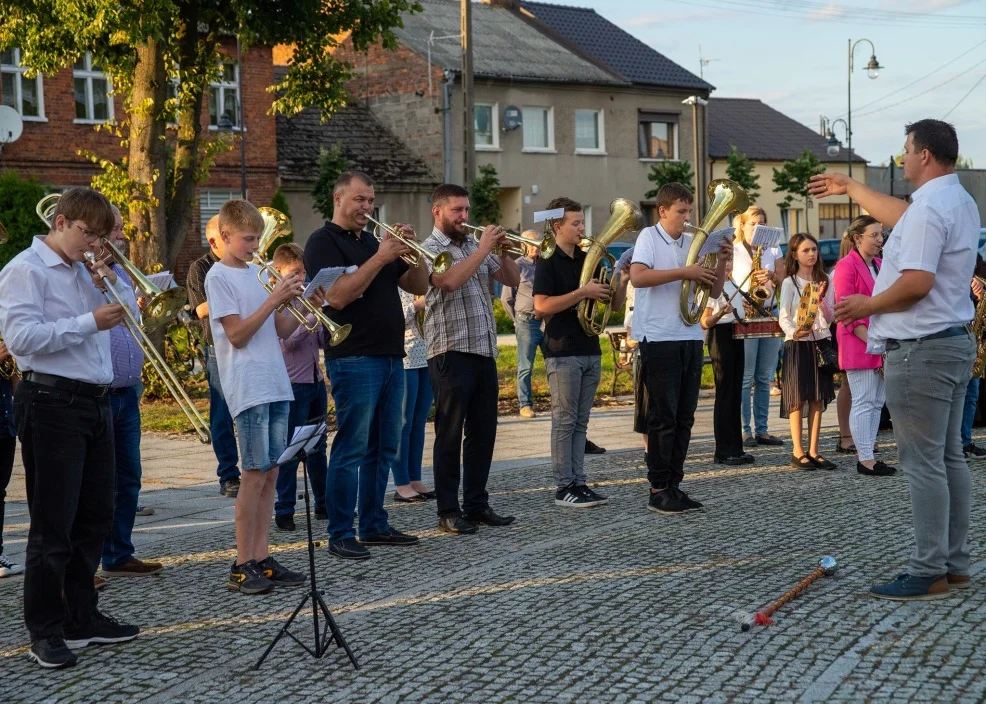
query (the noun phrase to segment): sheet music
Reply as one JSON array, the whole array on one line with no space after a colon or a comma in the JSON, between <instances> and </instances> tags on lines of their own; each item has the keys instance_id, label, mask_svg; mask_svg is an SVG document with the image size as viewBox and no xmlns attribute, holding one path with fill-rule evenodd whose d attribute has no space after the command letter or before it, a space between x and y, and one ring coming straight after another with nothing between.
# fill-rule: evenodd
<instances>
[{"instance_id":1,"label":"sheet music","mask_svg":"<svg viewBox=\"0 0 986 704\"><path fill-rule=\"evenodd\" d=\"M341 275L354 273L359 267L353 265L348 267L329 267L321 269L306 287L303 293L303 298L310 298L314 293L317 288L321 287L327 292L335 282Z\"/></svg>"},{"instance_id":2,"label":"sheet music","mask_svg":"<svg viewBox=\"0 0 986 704\"><path fill-rule=\"evenodd\" d=\"M630 247L620 256L616 263L614 267L616 271L622 271L624 267L628 265L632 258L634 250L634 247Z\"/></svg>"},{"instance_id":3,"label":"sheet music","mask_svg":"<svg viewBox=\"0 0 986 704\"><path fill-rule=\"evenodd\" d=\"M564 218L565 211L563 207L550 210L538 211L534 212L534 222L537 223L551 220Z\"/></svg>"},{"instance_id":4,"label":"sheet music","mask_svg":"<svg viewBox=\"0 0 986 704\"><path fill-rule=\"evenodd\" d=\"M171 288L174 284L174 275L168 271L164 271L158 273L146 275L148 279L159 288L163 290Z\"/></svg>"},{"instance_id":5,"label":"sheet music","mask_svg":"<svg viewBox=\"0 0 986 704\"><path fill-rule=\"evenodd\" d=\"M296 428L290 441L281 454L277 461L278 466L295 458L303 448L307 452L314 448L325 429L326 425L324 421L316 424L304 425Z\"/></svg>"},{"instance_id":6,"label":"sheet music","mask_svg":"<svg viewBox=\"0 0 986 704\"><path fill-rule=\"evenodd\" d=\"M764 225L755 225L751 246L755 247L772 248L778 245L783 236L783 229L778 227L772 227Z\"/></svg>"},{"instance_id":7,"label":"sheet music","mask_svg":"<svg viewBox=\"0 0 986 704\"><path fill-rule=\"evenodd\" d=\"M711 253L718 253L722 242L729 240L735 235L734 229L730 227L715 230L710 233L706 241L699 254L700 259Z\"/></svg>"}]
</instances>

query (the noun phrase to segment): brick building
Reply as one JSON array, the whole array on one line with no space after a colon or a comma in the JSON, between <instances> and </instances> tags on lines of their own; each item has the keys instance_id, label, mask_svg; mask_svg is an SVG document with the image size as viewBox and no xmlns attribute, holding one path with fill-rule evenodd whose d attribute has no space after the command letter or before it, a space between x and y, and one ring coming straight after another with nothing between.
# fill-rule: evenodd
<instances>
[{"instance_id":1,"label":"brick building","mask_svg":"<svg viewBox=\"0 0 986 704\"><path fill-rule=\"evenodd\" d=\"M17 110L24 121L22 138L4 147L0 166L37 179L57 189L88 184L98 168L76 152L86 148L104 158L118 160L127 153L107 130L97 131L95 126L124 115L120 96L113 96L108 81L86 55L73 68L30 79L24 75L18 48L0 52L0 102ZM242 109L246 130L247 197L257 205L268 205L277 187L276 119L267 114L273 97L265 91L274 81L271 47L253 47L243 52L243 82L238 81L235 38L228 40L221 49L226 57L222 79L212 85L211 95L203 101L202 122L206 140L217 133L223 114L230 120L232 130L239 131L236 101L241 82L244 94ZM203 253L202 227L227 199L241 195L241 160L239 143L234 140L234 149L219 156L206 182L201 185L194 206L197 213L179 254L175 275L182 282L189 263Z\"/></svg>"}]
</instances>

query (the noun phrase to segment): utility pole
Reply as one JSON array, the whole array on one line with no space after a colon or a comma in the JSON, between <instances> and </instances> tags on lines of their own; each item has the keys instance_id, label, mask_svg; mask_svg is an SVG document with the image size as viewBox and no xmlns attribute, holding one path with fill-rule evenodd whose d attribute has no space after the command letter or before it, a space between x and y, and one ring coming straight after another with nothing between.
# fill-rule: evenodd
<instances>
[{"instance_id":1,"label":"utility pole","mask_svg":"<svg viewBox=\"0 0 986 704\"><path fill-rule=\"evenodd\" d=\"M463 102L464 112L463 116L464 140L464 180L463 185L467 187L475 177L476 169L475 160L473 66L472 30L471 21L471 0L461 0L461 12L462 76Z\"/></svg>"}]
</instances>

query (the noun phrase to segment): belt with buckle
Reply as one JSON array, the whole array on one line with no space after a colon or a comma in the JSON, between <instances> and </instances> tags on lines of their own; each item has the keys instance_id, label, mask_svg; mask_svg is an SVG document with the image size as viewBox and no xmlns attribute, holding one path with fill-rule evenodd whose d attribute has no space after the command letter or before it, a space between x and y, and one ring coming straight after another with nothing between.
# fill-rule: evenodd
<instances>
[{"instance_id":1,"label":"belt with buckle","mask_svg":"<svg viewBox=\"0 0 986 704\"><path fill-rule=\"evenodd\" d=\"M921 337L908 339L888 339L888 343L892 342L903 343L923 342L938 339L948 338L963 335L971 332L971 327L968 323L963 325L953 326L933 334Z\"/></svg>"},{"instance_id":2,"label":"belt with buckle","mask_svg":"<svg viewBox=\"0 0 986 704\"><path fill-rule=\"evenodd\" d=\"M23 380L29 382L54 388L60 390L90 397L99 398L106 396L109 391L109 385L102 385L89 383L54 375L35 372L30 370L23 373Z\"/></svg>"}]
</instances>

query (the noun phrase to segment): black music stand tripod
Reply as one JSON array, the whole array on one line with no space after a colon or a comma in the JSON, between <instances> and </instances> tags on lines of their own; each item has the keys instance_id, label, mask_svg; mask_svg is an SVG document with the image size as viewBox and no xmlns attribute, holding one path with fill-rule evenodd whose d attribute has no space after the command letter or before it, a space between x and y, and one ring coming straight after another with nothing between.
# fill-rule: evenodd
<instances>
[{"instance_id":1,"label":"black music stand tripod","mask_svg":"<svg viewBox=\"0 0 986 704\"><path fill-rule=\"evenodd\" d=\"M254 666L255 670L260 668L280 639L284 636L290 637L312 656L317 659L322 658L333 641L346 652L355 669L360 669L357 661L323 599L324 591L318 588L315 575L315 544L313 536L307 467L307 448L312 440L326 432L326 422L322 420L314 426L314 430L303 438L299 437L292 440L301 441L300 448L292 459L298 460L303 466L304 498L307 525L310 587L298 606L287 620ZM314 648L310 647L290 631L291 624L311 600L312 607L314 642ZM320 614L325 624L320 628L319 622Z\"/></svg>"}]
</instances>

